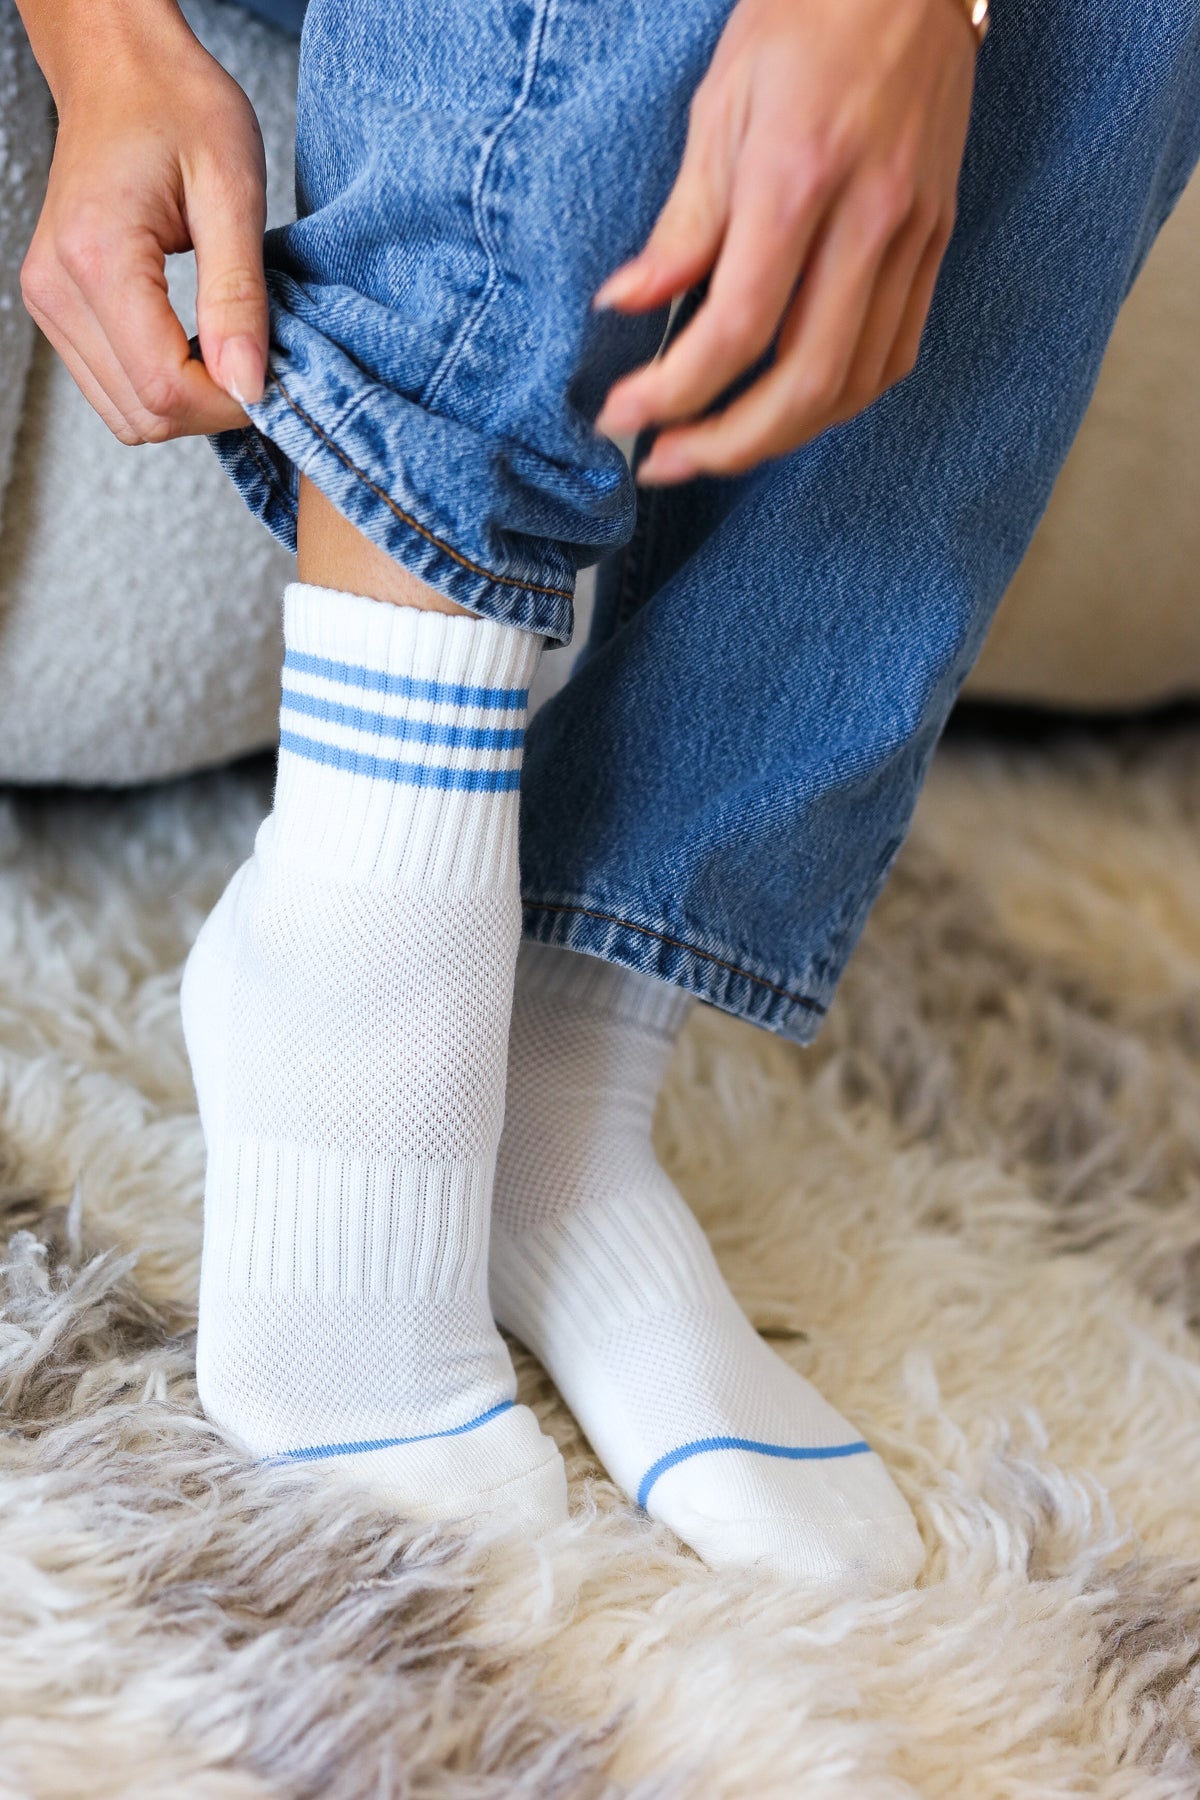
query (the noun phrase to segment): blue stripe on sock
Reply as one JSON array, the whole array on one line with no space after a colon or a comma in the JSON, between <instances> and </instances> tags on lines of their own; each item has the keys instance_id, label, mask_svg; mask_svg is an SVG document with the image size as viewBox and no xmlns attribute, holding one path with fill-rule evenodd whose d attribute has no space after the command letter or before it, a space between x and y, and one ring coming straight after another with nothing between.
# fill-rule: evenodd
<instances>
[{"instance_id":1,"label":"blue stripe on sock","mask_svg":"<svg viewBox=\"0 0 1200 1800\"><path fill-rule=\"evenodd\" d=\"M283 708L332 724L383 737L435 746L491 750L511 750L523 747L524 731L519 728L476 728L451 725L368 711L285 687L282 693Z\"/></svg>"},{"instance_id":2,"label":"blue stripe on sock","mask_svg":"<svg viewBox=\"0 0 1200 1800\"><path fill-rule=\"evenodd\" d=\"M331 766L349 774L362 775L400 785L474 792L515 791L520 785L520 768L496 770L480 769L462 769L393 760L356 752L284 730L280 735L280 749Z\"/></svg>"},{"instance_id":3,"label":"blue stripe on sock","mask_svg":"<svg viewBox=\"0 0 1200 1800\"><path fill-rule=\"evenodd\" d=\"M464 1435L484 1425L513 1407L514 1401L507 1399L465 1424L442 1431L414 1436L318 1445L281 1452L265 1460L272 1464L321 1460L337 1456L375 1451Z\"/></svg>"},{"instance_id":4,"label":"blue stripe on sock","mask_svg":"<svg viewBox=\"0 0 1200 1800\"><path fill-rule=\"evenodd\" d=\"M697 1440L674 1449L654 1463L644 1476L637 1492L637 1503L644 1509L651 1490L661 1475L678 1464L695 1456L712 1451L727 1450L747 1451L787 1460L817 1460L843 1457L870 1452L871 1447L864 1439L841 1445L814 1447L791 1447L730 1436Z\"/></svg>"},{"instance_id":5,"label":"blue stripe on sock","mask_svg":"<svg viewBox=\"0 0 1200 1800\"><path fill-rule=\"evenodd\" d=\"M284 668L295 673L315 676L371 691L408 699L486 709L514 710L526 707L529 689L479 686L440 682L395 674L337 661L289 649L285 656Z\"/></svg>"}]
</instances>

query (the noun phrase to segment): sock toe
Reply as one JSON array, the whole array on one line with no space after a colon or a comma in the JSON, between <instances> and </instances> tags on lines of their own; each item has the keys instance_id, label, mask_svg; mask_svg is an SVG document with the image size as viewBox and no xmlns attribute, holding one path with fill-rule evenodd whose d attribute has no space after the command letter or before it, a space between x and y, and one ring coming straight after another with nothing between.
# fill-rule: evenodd
<instances>
[{"instance_id":1,"label":"sock toe","mask_svg":"<svg viewBox=\"0 0 1200 1800\"><path fill-rule=\"evenodd\" d=\"M470 1431L337 1453L333 1447L289 1454L284 1460L309 1466L331 1481L383 1503L414 1522L456 1524L537 1537L561 1524L568 1516L565 1466L555 1443L543 1433L533 1412L525 1406L509 1405Z\"/></svg>"},{"instance_id":2,"label":"sock toe","mask_svg":"<svg viewBox=\"0 0 1200 1800\"><path fill-rule=\"evenodd\" d=\"M711 1568L752 1568L780 1580L818 1590L823 1594L846 1593L875 1599L912 1589L924 1567L925 1552L913 1519L889 1519L876 1526L861 1522L831 1529L821 1542L815 1542L810 1528L794 1516L762 1517L731 1521L706 1519L697 1514L689 1526L685 1540Z\"/></svg>"},{"instance_id":3,"label":"sock toe","mask_svg":"<svg viewBox=\"0 0 1200 1800\"><path fill-rule=\"evenodd\" d=\"M672 1467L657 1479L647 1503L649 1514L667 1524L711 1567L757 1567L789 1581L826 1589L841 1588L874 1595L904 1591L916 1582L924 1563L924 1549L912 1512L879 1457L872 1452L836 1461L779 1461L743 1452L711 1452Z\"/></svg>"}]
</instances>

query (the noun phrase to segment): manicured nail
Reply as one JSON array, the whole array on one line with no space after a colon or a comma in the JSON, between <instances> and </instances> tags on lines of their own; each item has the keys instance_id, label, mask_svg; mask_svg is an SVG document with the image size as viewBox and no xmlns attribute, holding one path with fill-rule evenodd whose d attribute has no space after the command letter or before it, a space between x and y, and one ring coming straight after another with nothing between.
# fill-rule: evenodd
<instances>
[{"instance_id":1,"label":"manicured nail","mask_svg":"<svg viewBox=\"0 0 1200 1800\"><path fill-rule=\"evenodd\" d=\"M609 397L596 420L596 430L603 434L615 436L637 432L644 421L642 409L635 398L623 396Z\"/></svg>"},{"instance_id":2,"label":"manicured nail","mask_svg":"<svg viewBox=\"0 0 1200 1800\"><path fill-rule=\"evenodd\" d=\"M221 349L219 361L219 382L237 402L244 406L261 400L264 391L265 371L262 354L257 344L247 337L235 337L225 342Z\"/></svg>"},{"instance_id":3,"label":"manicured nail","mask_svg":"<svg viewBox=\"0 0 1200 1800\"><path fill-rule=\"evenodd\" d=\"M592 302L593 309L601 311L623 304L633 297L644 282L644 272L637 263L626 265L616 271L601 285Z\"/></svg>"},{"instance_id":4,"label":"manicured nail","mask_svg":"<svg viewBox=\"0 0 1200 1800\"><path fill-rule=\"evenodd\" d=\"M656 448L638 468L636 478L639 485L652 486L670 484L688 479L694 472L690 464L682 457L666 451L660 453Z\"/></svg>"}]
</instances>

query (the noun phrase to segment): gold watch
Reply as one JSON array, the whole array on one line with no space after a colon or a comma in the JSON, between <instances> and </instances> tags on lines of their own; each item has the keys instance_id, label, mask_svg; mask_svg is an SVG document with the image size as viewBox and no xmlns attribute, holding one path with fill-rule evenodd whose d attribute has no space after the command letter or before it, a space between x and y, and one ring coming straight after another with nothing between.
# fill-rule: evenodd
<instances>
[{"instance_id":1,"label":"gold watch","mask_svg":"<svg viewBox=\"0 0 1200 1800\"><path fill-rule=\"evenodd\" d=\"M990 22L989 0L961 0L966 17L976 37L977 46L982 44L987 34Z\"/></svg>"}]
</instances>

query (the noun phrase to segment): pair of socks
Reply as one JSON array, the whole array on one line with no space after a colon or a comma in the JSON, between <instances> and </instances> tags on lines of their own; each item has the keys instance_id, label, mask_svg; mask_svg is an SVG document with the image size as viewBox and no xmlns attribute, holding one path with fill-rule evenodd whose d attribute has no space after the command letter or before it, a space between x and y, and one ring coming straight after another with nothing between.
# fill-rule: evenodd
<instances>
[{"instance_id":1,"label":"pair of socks","mask_svg":"<svg viewBox=\"0 0 1200 1800\"><path fill-rule=\"evenodd\" d=\"M735 1304L701 1231L655 1158L649 1134L655 1099L688 1000L667 984L555 947L520 945L517 804L528 692L541 644L514 628L295 585L287 594L279 772L274 807L194 947L185 972L182 1009L208 1151L198 1348L199 1392L208 1416L254 1456L310 1464L413 1518L541 1533L566 1518L566 1482L560 1453L521 1403L498 1321L542 1360L614 1481L712 1564L755 1564L811 1585L850 1581L875 1592L908 1584L921 1566L920 1542L908 1507L862 1437L760 1340Z\"/></svg>"}]
</instances>

